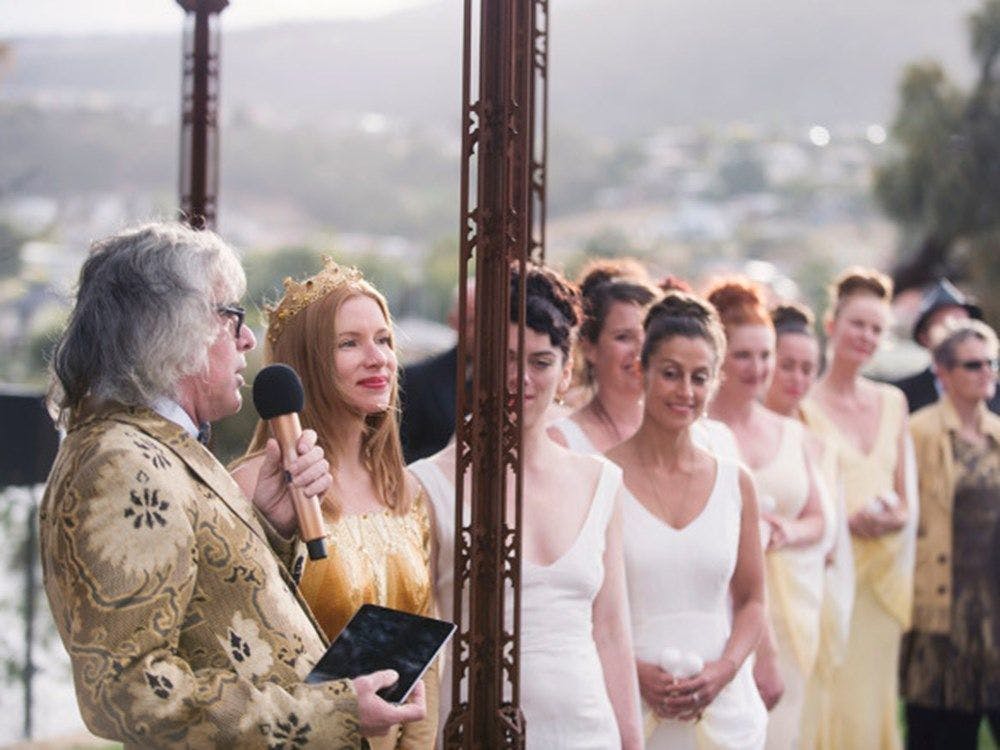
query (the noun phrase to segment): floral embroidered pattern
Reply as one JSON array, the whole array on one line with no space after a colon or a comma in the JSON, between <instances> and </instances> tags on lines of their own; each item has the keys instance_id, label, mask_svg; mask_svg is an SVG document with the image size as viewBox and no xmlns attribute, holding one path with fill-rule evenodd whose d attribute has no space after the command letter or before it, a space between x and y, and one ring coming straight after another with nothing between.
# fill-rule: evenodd
<instances>
[{"instance_id":1,"label":"floral embroidered pattern","mask_svg":"<svg viewBox=\"0 0 1000 750\"><path fill-rule=\"evenodd\" d=\"M299 636L295 633L291 639L292 643L287 643L280 646L277 652L277 659L293 669L295 669L301 656L305 653L305 649Z\"/></svg>"},{"instance_id":2,"label":"floral embroidered pattern","mask_svg":"<svg viewBox=\"0 0 1000 750\"><path fill-rule=\"evenodd\" d=\"M360 746L355 697L348 682L319 687L303 684L302 676L322 654L323 642L251 514L233 510L246 503L223 470L202 448L186 438L172 444L178 429L146 409L116 409L109 418L97 417L72 426L60 449L39 515L41 553L47 564L46 588L60 633L73 662L80 712L97 734L137 747L270 747L300 750L305 745L344 748Z\"/></svg>"},{"instance_id":3,"label":"floral embroidered pattern","mask_svg":"<svg viewBox=\"0 0 1000 750\"><path fill-rule=\"evenodd\" d=\"M308 742L311 726L307 723L300 723L299 719L295 713L290 713L285 721L278 721L273 725L263 725L262 730L270 741L268 745L269 750L291 750L305 746Z\"/></svg>"},{"instance_id":4,"label":"floral embroidered pattern","mask_svg":"<svg viewBox=\"0 0 1000 750\"><path fill-rule=\"evenodd\" d=\"M140 529L144 523L147 528L154 529L154 522L162 526L166 526L167 522L162 513L167 511L169 507L169 502L159 499L159 490L155 489L143 488L141 496L135 489L130 492L131 507L126 508L124 514L125 518L132 518L133 528Z\"/></svg>"},{"instance_id":5,"label":"floral embroidered pattern","mask_svg":"<svg viewBox=\"0 0 1000 750\"><path fill-rule=\"evenodd\" d=\"M228 630L227 639L225 644L234 667L241 677L252 680L267 673L273 667L272 646L261 638L258 623L242 616L237 611Z\"/></svg>"},{"instance_id":6,"label":"floral embroidered pattern","mask_svg":"<svg viewBox=\"0 0 1000 750\"><path fill-rule=\"evenodd\" d=\"M157 697L165 700L168 699L173 688L173 683L165 676L156 675L149 672L145 672L146 680L153 692Z\"/></svg>"},{"instance_id":7,"label":"floral embroidered pattern","mask_svg":"<svg viewBox=\"0 0 1000 750\"><path fill-rule=\"evenodd\" d=\"M172 463L161 448L155 443L143 438L134 438L133 443L140 451L144 458L150 461L155 468L162 469L170 467Z\"/></svg>"},{"instance_id":8,"label":"floral embroidered pattern","mask_svg":"<svg viewBox=\"0 0 1000 750\"><path fill-rule=\"evenodd\" d=\"M187 676L176 665L161 661L147 662L141 673L141 682L136 682L129 691L135 702L135 710L140 713L161 717L171 716L191 697L192 685Z\"/></svg>"}]
</instances>

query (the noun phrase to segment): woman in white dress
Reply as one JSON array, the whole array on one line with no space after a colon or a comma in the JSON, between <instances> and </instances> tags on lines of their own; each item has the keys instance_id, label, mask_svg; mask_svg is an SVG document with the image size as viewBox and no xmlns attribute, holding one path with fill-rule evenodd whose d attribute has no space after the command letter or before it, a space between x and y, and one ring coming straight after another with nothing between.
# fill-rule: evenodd
<instances>
[{"instance_id":1,"label":"woman in white dress","mask_svg":"<svg viewBox=\"0 0 1000 750\"><path fill-rule=\"evenodd\" d=\"M577 452L591 454L603 453L632 435L638 427L642 416L642 386L638 360L643 338L642 320L648 307L658 295L644 268L636 261L629 259L607 260L594 260L584 269L580 281L584 316L580 326L579 353L583 361L582 384L593 393L587 403L575 412L552 423L549 434L557 442Z\"/></svg>"},{"instance_id":2,"label":"woman in white dress","mask_svg":"<svg viewBox=\"0 0 1000 750\"><path fill-rule=\"evenodd\" d=\"M763 747L768 716L753 681L749 659L765 627L763 568L755 491L748 473L733 461L698 448L691 433L716 384L725 341L717 315L706 302L690 294L672 292L650 310L645 322L646 337L641 360L645 389L643 421L637 433L607 455L622 467L627 490L624 515L625 560L640 687L647 711L647 748L752 750ZM678 650L688 664L671 667L665 649Z\"/></svg>"},{"instance_id":3,"label":"woman in white dress","mask_svg":"<svg viewBox=\"0 0 1000 750\"><path fill-rule=\"evenodd\" d=\"M800 304L785 303L770 311L776 334L776 357L774 375L763 404L773 412L804 422L810 437L806 442L815 459L825 523L823 536L815 551L824 559L823 583L815 588L821 593L819 638L814 667L807 685L798 746L819 750L835 750L836 746L828 730L831 707L832 680L835 670L843 660L847 646L855 586L853 557L840 471L840 453L835 442L816 433L802 409L802 404L818 378L820 369L820 352L812 312Z\"/></svg>"},{"instance_id":4,"label":"woman in white dress","mask_svg":"<svg viewBox=\"0 0 1000 750\"><path fill-rule=\"evenodd\" d=\"M764 291L748 278L734 277L714 284L707 296L718 312L727 334L727 351L722 367L722 384L711 405L711 416L726 423L735 434L744 463L751 470L759 495L764 526L761 533L766 546L765 573L768 595L769 631L758 649L754 674L766 706L772 711L769 721L767 747L773 750L797 749L807 681L813 669L819 638L823 559L815 550L823 534L824 522L818 486L802 423L772 412L759 402L767 391L773 371L776 332L764 303ZM775 664L781 687L780 699L775 704Z\"/></svg>"},{"instance_id":5,"label":"woman in white dress","mask_svg":"<svg viewBox=\"0 0 1000 750\"><path fill-rule=\"evenodd\" d=\"M557 392L568 387L571 374L569 347L578 316L577 290L549 269L528 267L523 392L522 472L523 488L522 528L520 705L526 720L526 747L541 750L606 750L613 747L640 748L642 741L621 542L621 472L610 462L570 451L554 442L546 432L545 415ZM433 572L440 614L452 618L455 499L455 444L434 456L411 464L409 468L427 490L433 510L436 547ZM442 680L442 723L451 703L451 676L446 673ZM517 378L517 351L511 350L508 377ZM517 342L517 326L511 323L510 342ZM518 276L512 280L512 299L516 302Z\"/></svg>"}]
</instances>

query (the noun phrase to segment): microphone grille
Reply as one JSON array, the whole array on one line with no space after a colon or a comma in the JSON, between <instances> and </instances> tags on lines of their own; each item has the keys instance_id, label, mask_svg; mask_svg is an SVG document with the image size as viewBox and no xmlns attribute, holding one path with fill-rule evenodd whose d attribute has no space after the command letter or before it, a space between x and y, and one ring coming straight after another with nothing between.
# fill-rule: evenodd
<instances>
[{"instance_id":1,"label":"microphone grille","mask_svg":"<svg viewBox=\"0 0 1000 750\"><path fill-rule=\"evenodd\" d=\"M254 405L261 418L267 420L280 415L302 412L304 404L304 391L300 378L294 369L286 364L277 363L265 367L259 371L253 382L252 393Z\"/></svg>"}]
</instances>

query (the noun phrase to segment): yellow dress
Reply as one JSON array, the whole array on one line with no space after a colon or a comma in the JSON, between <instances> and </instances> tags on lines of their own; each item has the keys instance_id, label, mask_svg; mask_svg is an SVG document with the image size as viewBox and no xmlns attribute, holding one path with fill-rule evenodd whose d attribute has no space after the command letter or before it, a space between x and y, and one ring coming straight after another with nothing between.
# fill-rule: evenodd
<instances>
[{"instance_id":1,"label":"yellow dress","mask_svg":"<svg viewBox=\"0 0 1000 750\"><path fill-rule=\"evenodd\" d=\"M830 684L829 714L823 717L816 736L827 738L837 750L896 750L902 746L897 721L898 659L901 635L908 628L911 614L913 583L907 540L907 530L869 540L852 538L856 585L848 641L842 662L834 668ZM862 453L814 403L807 401L802 406L808 423L822 436L835 441L841 457L840 471L848 516L865 507L876 495L893 491L899 455L899 436L906 413L906 403L901 391L891 386L879 384L881 412L876 439L870 453Z\"/></svg>"},{"instance_id":2,"label":"yellow dress","mask_svg":"<svg viewBox=\"0 0 1000 750\"><path fill-rule=\"evenodd\" d=\"M327 636L334 639L362 604L370 603L423 615L432 615L432 597L429 573L430 533L426 495L422 490L408 513L400 515L388 509L380 512L343 516L335 520L329 516L324 517L327 534L328 558L316 561L307 561L300 584L301 592ZM437 709L438 677L436 668L431 668L424 676L427 704L427 718L422 721L395 727L387 736L368 739L373 750L386 750L390 748L432 748L437 734Z\"/></svg>"},{"instance_id":3,"label":"yellow dress","mask_svg":"<svg viewBox=\"0 0 1000 750\"><path fill-rule=\"evenodd\" d=\"M822 451L817 467L817 482L824 514L825 527L819 550L826 559L822 587L819 640L814 667L807 684L800 736L800 747L818 750L837 750L832 737L832 689L835 670L843 661L847 647L855 589L853 554L840 475L840 452L836 440L829 437L837 429L815 409L808 415L799 415L811 432L821 439Z\"/></svg>"}]
</instances>

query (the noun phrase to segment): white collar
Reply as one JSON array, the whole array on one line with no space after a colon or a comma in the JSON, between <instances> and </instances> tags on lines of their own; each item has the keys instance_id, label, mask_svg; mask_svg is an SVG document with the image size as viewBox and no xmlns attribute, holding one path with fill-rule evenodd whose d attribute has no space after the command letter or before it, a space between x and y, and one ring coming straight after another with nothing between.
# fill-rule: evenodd
<instances>
[{"instance_id":1,"label":"white collar","mask_svg":"<svg viewBox=\"0 0 1000 750\"><path fill-rule=\"evenodd\" d=\"M164 418L182 427L193 437L197 439L199 433L199 429L185 410L175 401L169 398L161 396L155 399L150 405L151 409Z\"/></svg>"}]
</instances>

